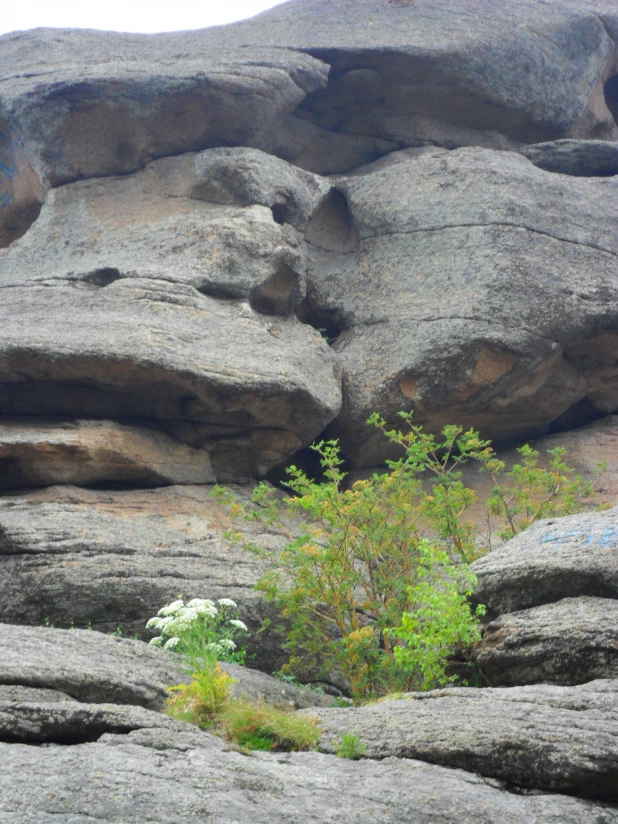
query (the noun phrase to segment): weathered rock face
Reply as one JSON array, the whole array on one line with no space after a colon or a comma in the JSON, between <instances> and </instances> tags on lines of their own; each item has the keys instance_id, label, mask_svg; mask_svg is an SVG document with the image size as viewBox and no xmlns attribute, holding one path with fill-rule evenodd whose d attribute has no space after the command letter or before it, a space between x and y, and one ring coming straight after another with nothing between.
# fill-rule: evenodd
<instances>
[{"instance_id":1,"label":"weathered rock face","mask_svg":"<svg viewBox=\"0 0 618 824\"><path fill-rule=\"evenodd\" d=\"M491 684L508 686L539 683L576 684L600 678L618 678L618 600L583 596L578 598L566 598L555 603L503 615L490 623L485 629L482 640L475 654L476 663Z\"/></svg>"},{"instance_id":2,"label":"weathered rock face","mask_svg":"<svg viewBox=\"0 0 618 824\"><path fill-rule=\"evenodd\" d=\"M369 466L382 462L387 453L384 436L364 425L367 418L376 409L392 422L401 408L414 409L416 420L435 428L454 422L478 428L492 438L542 434L553 420L583 401L593 410L608 412L618 407L615 385L616 323L618 316L616 277L618 213L613 206L614 179L581 179L544 173L518 154L464 148L453 152L427 151L419 155L405 153L338 181L348 206L339 200L339 225L332 199L321 207L323 224L340 229L336 238L326 237L310 222L306 235L314 247L309 280L308 300L317 320L327 316L341 333L333 345L344 371L344 405L333 431L340 435L353 464Z\"/></svg>"},{"instance_id":3,"label":"weathered rock face","mask_svg":"<svg viewBox=\"0 0 618 824\"><path fill-rule=\"evenodd\" d=\"M479 581L475 597L487 606L489 615L494 616L555 602L567 597L588 596L614 599L618 598L618 507L603 512L587 513L537 522L503 546L475 562L472 568Z\"/></svg>"},{"instance_id":4,"label":"weathered rock face","mask_svg":"<svg viewBox=\"0 0 618 824\"><path fill-rule=\"evenodd\" d=\"M391 756L420 759L510 781L520 786L575 793L579 795L616 799L618 771L618 729L617 698L618 681L597 681L582 687L564 688L546 686L499 689L477 689L453 688L423 693L411 693L399 700L390 700L359 708L345 709L312 710L322 721L320 749L333 753L341 734L355 734L367 747L367 757L380 759Z\"/></svg>"},{"instance_id":5,"label":"weathered rock face","mask_svg":"<svg viewBox=\"0 0 618 824\"><path fill-rule=\"evenodd\" d=\"M380 762L366 760L358 763L319 753L268 754L255 752L251 758L230 749L224 742L198 730L179 733L169 728L140 729L123 735L108 734L94 744L36 747L17 744L0 744L0 792L2 799L1 824L47 824L62 817L79 821L85 809L91 822L132 820L135 824L176 822L180 813L185 823L250 821L254 824L282 824L291 820L319 824L332 817L343 824L398 824L411 818L419 824L441 821L450 824L473 821L483 824L527 824L533 820L546 824L616 824L618 812L610 807L555 794L523 795L505 792L499 782L418 761L388 758ZM31 776L26 786L23 775Z\"/></svg>"},{"instance_id":6,"label":"weathered rock face","mask_svg":"<svg viewBox=\"0 0 618 824\"><path fill-rule=\"evenodd\" d=\"M144 624L164 605L179 597L233 598L241 607L243 619L254 633L271 613L260 595L253 588L264 566L252 553L225 540L224 533L242 528L246 539L264 549L283 548L285 537L258 523L240 525L230 520L229 508L213 498L209 487L192 486L140 491L85 491L74 487L54 488L16 497L0 497L0 620L10 623L40 625L47 621L57 626L92 626L96 631L113 632L119 625L124 633L149 637ZM256 654L255 665L269 672L279 669L286 659L278 635L266 633L253 640L249 652ZM251 488L236 488L236 502L248 504Z\"/></svg>"},{"instance_id":7,"label":"weathered rock face","mask_svg":"<svg viewBox=\"0 0 618 824\"><path fill-rule=\"evenodd\" d=\"M153 421L197 447L209 441L214 473L220 481L257 476L309 441L335 416L340 404L340 390L333 355L319 335L292 316L305 293L304 264L299 249L302 239L293 225L281 225L286 214L301 227L312 207L328 190L328 185L279 161L241 152L227 199L239 198L244 206L214 205L201 199L217 188L217 172L207 173L219 160L218 177L225 179L225 154L187 156L160 161L135 176L76 183L51 192L39 221L21 242L0 253L0 287L4 296L0 342L0 404L4 414L105 416ZM26 330L19 319L25 315L31 318ZM276 191L262 192L267 179ZM236 166L234 154L227 163ZM59 231L66 239L57 243Z\"/></svg>"},{"instance_id":8,"label":"weathered rock face","mask_svg":"<svg viewBox=\"0 0 618 824\"><path fill-rule=\"evenodd\" d=\"M5 35L1 42L3 61L0 90L3 99L0 114L22 137L22 145L40 179L51 187L84 177L98 177L135 171L154 158L221 145L249 145L269 149L285 117L310 93L325 83L328 66L309 56L283 49L217 49L200 33L154 37L75 30L38 30Z\"/></svg>"}]
</instances>

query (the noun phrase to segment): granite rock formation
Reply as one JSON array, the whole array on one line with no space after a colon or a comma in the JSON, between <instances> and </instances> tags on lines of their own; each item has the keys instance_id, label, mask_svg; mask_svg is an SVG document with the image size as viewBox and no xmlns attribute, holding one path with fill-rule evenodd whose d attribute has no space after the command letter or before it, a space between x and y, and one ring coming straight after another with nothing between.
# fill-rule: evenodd
<instances>
[{"instance_id":1,"label":"granite rock formation","mask_svg":"<svg viewBox=\"0 0 618 824\"><path fill-rule=\"evenodd\" d=\"M488 605L487 624L474 656L491 688L448 689L362 708L333 708L331 699L271 679L286 657L277 631L252 636L253 673L230 667L238 691L321 716L320 753L244 755L215 737L162 715L167 689L187 677L172 654L147 648L144 622L175 597L233 597L252 631L276 615L254 588L264 562L241 547L245 542L278 553L286 536L259 521L238 524L212 492L214 482L229 484L230 500L248 508L255 479L275 478L316 439L337 437L354 472L370 472L394 454L366 418L376 410L391 423L401 409L432 430L456 422L501 442L500 453L510 465L522 440L535 437L541 451L564 443L585 479L605 460L595 503L617 501L616 419L618 396L618 0L291 0L251 20L208 30L147 36L93 31L40 29L0 36L0 641L0 824L121 821L199 824L231 822L473 822L477 824L613 824L618 821L616 715L618 566L615 541L618 508L542 522L476 562L477 600ZM343 734L357 734L368 748L357 764L332 755ZM118 627L141 640L106 636Z\"/></svg>"}]
</instances>

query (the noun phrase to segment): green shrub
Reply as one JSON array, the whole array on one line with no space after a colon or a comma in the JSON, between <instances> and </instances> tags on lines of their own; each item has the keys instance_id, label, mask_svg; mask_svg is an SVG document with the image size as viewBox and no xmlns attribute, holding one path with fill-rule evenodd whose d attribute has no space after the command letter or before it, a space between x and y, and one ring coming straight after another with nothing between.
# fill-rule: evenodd
<instances>
[{"instance_id":1,"label":"green shrub","mask_svg":"<svg viewBox=\"0 0 618 824\"><path fill-rule=\"evenodd\" d=\"M463 519L467 508L476 501L476 494L462 483L461 465L472 460L493 477L494 491L488 503L494 515L504 515L510 535L542 516L573 512L590 490L566 465L562 451L553 451L549 470L537 467L538 454L526 446L520 450L523 462L508 473L502 486L503 463L497 460L490 445L473 430L464 433L459 426L446 426L438 438L413 424L411 414L402 414L408 431L389 430L377 414L370 419L403 454L400 460L389 462L389 471L345 488L337 441L321 442L313 447L320 456L324 482L316 482L295 466L290 468L288 486L295 496L284 499L269 486L260 484L253 499L259 506L245 516L278 527L289 539L282 555L266 553L271 567L258 585L288 621L287 647L291 655L288 666L293 672L312 671L323 677L344 679L357 702L391 692L433 688L455 680L448 672L449 657L477 641L482 606L473 611L468 599L475 583L467 565L483 552L475 525ZM289 519L301 515L296 534Z\"/></svg>"}]
</instances>

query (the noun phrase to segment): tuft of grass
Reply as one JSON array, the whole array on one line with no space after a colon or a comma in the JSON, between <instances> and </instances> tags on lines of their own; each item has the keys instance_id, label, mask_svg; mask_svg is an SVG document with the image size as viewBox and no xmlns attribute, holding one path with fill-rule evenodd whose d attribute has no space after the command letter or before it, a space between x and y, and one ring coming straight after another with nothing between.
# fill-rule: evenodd
<instances>
[{"instance_id":1,"label":"tuft of grass","mask_svg":"<svg viewBox=\"0 0 618 824\"><path fill-rule=\"evenodd\" d=\"M218 714L217 720L223 733L228 739L245 748L275 751L285 751L308 750L316 747L319 739L319 732L316 719L291 713L263 702L253 702L243 698L229 700Z\"/></svg>"}]
</instances>

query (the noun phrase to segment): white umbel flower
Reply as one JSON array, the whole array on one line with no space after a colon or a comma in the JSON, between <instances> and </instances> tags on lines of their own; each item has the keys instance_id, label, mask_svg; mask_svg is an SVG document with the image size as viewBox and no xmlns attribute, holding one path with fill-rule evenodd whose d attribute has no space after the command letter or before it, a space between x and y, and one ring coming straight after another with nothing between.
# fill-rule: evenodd
<instances>
[{"instance_id":1,"label":"white umbel flower","mask_svg":"<svg viewBox=\"0 0 618 824\"><path fill-rule=\"evenodd\" d=\"M231 599L227 598L222 598L217 601L218 605L222 606L223 607L229 607L236 608L237 606L236 602Z\"/></svg>"},{"instance_id":2,"label":"white umbel flower","mask_svg":"<svg viewBox=\"0 0 618 824\"><path fill-rule=\"evenodd\" d=\"M180 610L184 607L184 601L179 599L165 606L159 610L158 615L163 616L173 616Z\"/></svg>"},{"instance_id":3,"label":"white umbel flower","mask_svg":"<svg viewBox=\"0 0 618 824\"><path fill-rule=\"evenodd\" d=\"M247 631L247 627L245 623L242 621L238 619L230 619L229 624L237 628L242 630Z\"/></svg>"},{"instance_id":4,"label":"white umbel flower","mask_svg":"<svg viewBox=\"0 0 618 824\"><path fill-rule=\"evenodd\" d=\"M167 649L172 650L179 644L181 639L178 637L174 636L174 637L169 638L164 645L164 649Z\"/></svg>"},{"instance_id":5,"label":"white umbel flower","mask_svg":"<svg viewBox=\"0 0 618 824\"><path fill-rule=\"evenodd\" d=\"M214 602L209 599L203 599L195 598L188 602L187 606L196 609L214 607Z\"/></svg>"},{"instance_id":6,"label":"white umbel flower","mask_svg":"<svg viewBox=\"0 0 618 824\"><path fill-rule=\"evenodd\" d=\"M152 639L151 639L148 645L154 647L158 647L162 646L162 638L160 637L156 637Z\"/></svg>"},{"instance_id":7,"label":"white umbel flower","mask_svg":"<svg viewBox=\"0 0 618 824\"><path fill-rule=\"evenodd\" d=\"M232 651L236 649L236 644L230 639L222 639L217 643L224 649L228 651Z\"/></svg>"},{"instance_id":8,"label":"white umbel flower","mask_svg":"<svg viewBox=\"0 0 618 824\"><path fill-rule=\"evenodd\" d=\"M153 617L147 622L146 627L148 629L155 629L159 628L159 626L161 619L158 617Z\"/></svg>"}]
</instances>

